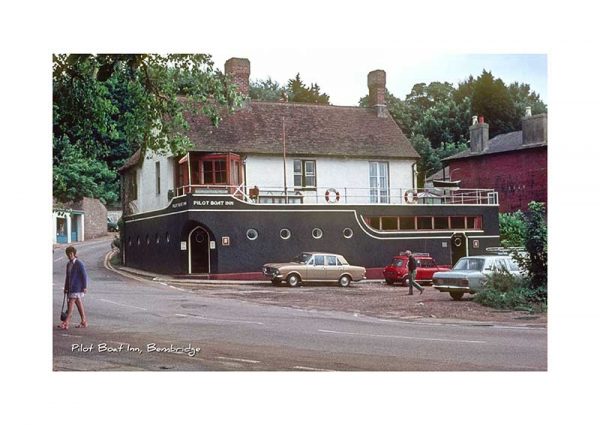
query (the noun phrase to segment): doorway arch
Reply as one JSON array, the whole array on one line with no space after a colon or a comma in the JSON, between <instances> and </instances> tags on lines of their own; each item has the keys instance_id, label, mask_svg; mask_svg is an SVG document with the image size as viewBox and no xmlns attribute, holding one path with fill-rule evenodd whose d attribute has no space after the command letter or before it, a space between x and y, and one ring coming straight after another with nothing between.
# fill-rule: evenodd
<instances>
[{"instance_id":1,"label":"doorway arch","mask_svg":"<svg viewBox=\"0 0 600 425\"><path fill-rule=\"evenodd\" d=\"M210 263L211 263L210 252L210 234L208 230L201 226L196 226L188 233L188 274L209 274L211 270Z\"/></svg>"}]
</instances>

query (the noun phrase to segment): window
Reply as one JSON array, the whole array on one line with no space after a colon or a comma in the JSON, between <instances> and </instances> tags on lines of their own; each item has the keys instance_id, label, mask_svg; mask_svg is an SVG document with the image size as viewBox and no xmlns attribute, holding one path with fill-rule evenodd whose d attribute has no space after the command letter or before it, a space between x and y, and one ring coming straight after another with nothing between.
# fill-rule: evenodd
<instances>
[{"instance_id":1,"label":"window","mask_svg":"<svg viewBox=\"0 0 600 425\"><path fill-rule=\"evenodd\" d=\"M417 217L417 228L420 230L428 230L433 229L433 217Z\"/></svg>"},{"instance_id":2,"label":"window","mask_svg":"<svg viewBox=\"0 0 600 425\"><path fill-rule=\"evenodd\" d=\"M299 188L316 188L316 160L294 160L294 187Z\"/></svg>"},{"instance_id":3,"label":"window","mask_svg":"<svg viewBox=\"0 0 600 425\"><path fill-rule=\"evenodd\" d=\"M325 264L325 259L323 255L315 255L314 258L314 265L317 266L324 266Z\"/></svg>"},{"instance_id":4,"label":"window","mask_svg":"<svg viewBox=\"0 0 600 425\"><path fill-rule=\"evenodd\" d=\"M415 230L415 218L413 217L400 217L400 229L403 230Z\"/></svg>"},{"instance_id":5,"label":"window","mask_svg":"<svg viewBox=\"0 0 600 425\"><path fill-rule=\"evenodd\" d=\"M397 230L398 228L398 217L382 217L381 220L381 229L384 230Z\"/></svg>"},{"instance_id":6,"label":"window","mask_svg":"<svg viewBox=\"0 0 600 425\"><path fill-rule=\"evenodd\" d=\"M312 232L312 234L313 238L318 239L320 239L323 235L323 231L319 228L314 228Z\"/></svg>"},{"instance_id":7,"label":"window","mask_svg":"<svg viewBox=\"0 0 600 425\"><path fill-rule=\"evenodd\" d=\"M352 238L353 234L353 230L350 228L345 228L343 231L343 236L348 239Z\"/></svg>"},{"instance_id":8,"label":"window","mask_svg":"<svg viewBox=\"0 0 600 425\"><path fill-rule=\"evenodd\" d=\"M160 193L160 162L156 162L155 165L155 170L156 188L156 194L159 195Z\"/></svg>"},{"instance_id":9,"label":"window","mask_svg":"<svg viewBox=\"0 0 600 425\"><path fill-rule=\"evenodd\" d=\"M137 172L138 171L134 170L129 174L129 181L128 188L129 196L129 200L134 201L132 200L137 200Z\"/></svg>"},{"instance_id":10,"label":"window","mask_svg":"<svg viewBox=\"0 0 600 425\"><path fill-rule=\"evenodd\" d=\"M285 240L289 239L291 237L291 233L289 229L283 228L285 229L281 229L280 233L280 237Z\"/></svg>"},{"instance_id":11,"label":"window","mask_svg":"<svg viewBox=\"0 0 600 425\"><path fill-rule=\"evenodd\" d=\"M435 229L449 229L449 222L448 217L434 217L434 225Z\"/></svg>"},{"instance_id":12,"label":"window","mask_svg":"<svg viewBox=\"0 0 600 425\"><path fill-rule=\"evenodd\" d=\"M389 203L388 162L369 162L369 171L370 193L370 203Z\"/></svg>"},{"instance_id":13,"label":"window","mask_svg":"<svg viewBox=\"0 0 600 425\"><path fill-rule=\"evenodd\" d=\"M255 240L258 238L258 234L257 230L253 229L248 229L246 235L249 240Z\"/></svg>"},{"instance_id":14,"label":"window","mask_svg":"<svg viewBox=\"0 0 600 425\"><path fill-rule=\"evenodd\" d=\"M227 180L227 176L226 161L223 159L215 159L213 160L206 160L202 161L202 171L203 179L202 184L226 184Z\"/></svg>"},{"instance_id":15,"label":"window","mask_svg":"<svg viewBox=\"0 0 600 425\"><path fill-rule=\"evenodd\" d=\"M326 262L327 266L338 266L337 257L333 256L326 256Z\"/></svg>"}]
</instances>

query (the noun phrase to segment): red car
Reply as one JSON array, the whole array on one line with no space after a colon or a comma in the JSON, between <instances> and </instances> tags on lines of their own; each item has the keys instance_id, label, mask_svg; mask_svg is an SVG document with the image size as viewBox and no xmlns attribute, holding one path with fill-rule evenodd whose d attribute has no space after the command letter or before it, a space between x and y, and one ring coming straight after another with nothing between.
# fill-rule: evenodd
<instances>
[{"instance_id":1,"label":"red car","mask_svg":"<svg viewBox=\"0 0 600 425\"><path fill-rule=\"evenodd\" d=\"M432 281L432 277L435 272L442 271L447 271L451 269L450 265L438 266L433 258L427 253L413 253L413 256L417 262L416 277L417 283L421 284L430 285ZM390 265L386 266L383 272L385 280L388 285L392 285L399 281L404 286L408 285L408 255L402 254L394 257Z\"/></svg>"}]
</instances>

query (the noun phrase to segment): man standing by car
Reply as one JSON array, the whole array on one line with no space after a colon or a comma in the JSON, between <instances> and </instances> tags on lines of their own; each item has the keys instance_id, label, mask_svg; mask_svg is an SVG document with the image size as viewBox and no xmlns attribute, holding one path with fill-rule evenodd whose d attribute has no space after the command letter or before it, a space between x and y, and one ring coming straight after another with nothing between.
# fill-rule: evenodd
<instances>
[{"instance_id":1,"label":"man standing by car","mask_svg":"<svg viewBox=\"0 0 600 425\"><path fill-rule=\"evenodd\" d=\"M424 289L415 281L416 277L417 261L413 256L411 251L407 249L406 254L408 257L409 284L409 291L408 295L413 295L413 287L417 288L422 295Z\"/></svg>"}]
</instances>

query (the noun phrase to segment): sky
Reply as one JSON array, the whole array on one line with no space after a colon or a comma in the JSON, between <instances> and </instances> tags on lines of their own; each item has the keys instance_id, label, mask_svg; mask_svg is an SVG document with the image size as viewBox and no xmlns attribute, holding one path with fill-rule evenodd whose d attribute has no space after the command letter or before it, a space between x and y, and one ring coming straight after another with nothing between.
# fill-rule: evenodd
<instances>
[{"instance_id":1,"label":"sky","mask_svg":"<svg viewBox=\"0 0 600 425\"><path fill-rule=\"evenodd\" d=\"M414 84L438 81L451 83L456 86L471 75L476 79L484 70L491 71L494 77L502 79L506 85L514 82L527 83L547 104L547 54L465 54L408 52L391 49L342 48L271 49L233 48L215 48L207 47L203 51L211 54L216 67L223 70L225 61L232 57L241 57L249 59L251 64L251 80L263 80L269 77L283 86L299 72L304 84L317 83L323 92L330 96L330 104L356 106L360 98L368 93L367 76L370 71L382 68L386 73L386 87L396 97L403 99L411 90Z\"/></svg>"}]
</instances>

